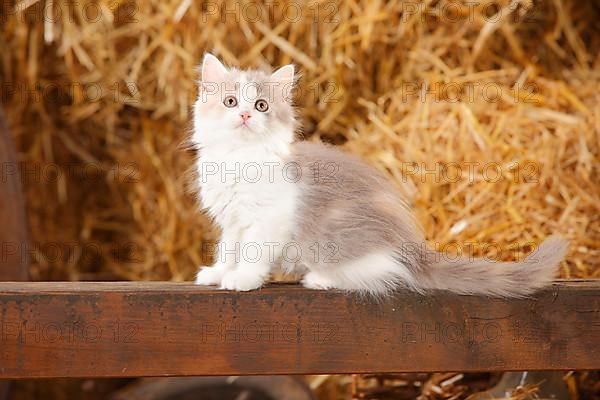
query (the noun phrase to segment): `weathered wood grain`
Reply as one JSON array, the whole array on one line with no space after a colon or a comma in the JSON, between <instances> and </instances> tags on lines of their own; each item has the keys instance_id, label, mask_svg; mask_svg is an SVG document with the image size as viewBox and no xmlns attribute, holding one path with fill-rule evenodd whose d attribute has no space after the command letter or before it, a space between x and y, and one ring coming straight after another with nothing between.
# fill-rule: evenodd
<instances>
[{"instance_id":1,"label":"weathered wood grain","mask_svg":"<svg viewBox=\"0 0 600 400\"><path fill-rule=\"evenodd\" d=\"M0 238L0 281L18 281L27 279L28 254L26 246L28 242L25 218L25 210L15 149L1 107L0 108Z\"/></svg>"},{"instance_id":2,"label":"weathered wood grain","mask_svg":"<svg viewBox=\"0 0 600 400\"><path fill-rule=\"evenodd\" d=\"M16 153L1 106L0 108L0 231L0 281L4 280L19 281L27 279L28 256L25 250L28 243L25 215L25 207L21 191L21 184L16 159ZM2 381L0 385L0 399L8 398L10 387L10 381Z\"/></svg>"},{"instance_id":3,"label":"weathered wood grain","mask_svg":"<svg viewBox=\"0 0 600 400\"><path fill-rule=\"evenodd\" d=\"M455 295L439 291L426 297L401 291L392 298L379 302L335 291L312 291L293 285L274 285L258 291L238 293L185 284L153 282L125 283L0 283L0 378L50 377L295 374L422 371L474 371L600 369L600 281L562 281L531 299L507 300Z\"/></svg>"}]
</instances>

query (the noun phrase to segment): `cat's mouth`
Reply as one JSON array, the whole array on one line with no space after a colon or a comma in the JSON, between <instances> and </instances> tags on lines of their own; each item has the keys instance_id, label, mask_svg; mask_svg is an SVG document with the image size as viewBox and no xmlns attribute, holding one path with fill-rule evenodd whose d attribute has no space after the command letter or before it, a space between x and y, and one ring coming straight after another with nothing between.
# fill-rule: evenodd
<instances>
[{"instance_id":1,"label":"cat's mouth","mask_svg":"<svg viewBox=\"0 0 600 400\"><path fill-rule=\"evenodd\" d=\"M241 130L253 131L251 127L246 122L242 122L238 124L237 128Z\"/></svg>"}]
</instances>

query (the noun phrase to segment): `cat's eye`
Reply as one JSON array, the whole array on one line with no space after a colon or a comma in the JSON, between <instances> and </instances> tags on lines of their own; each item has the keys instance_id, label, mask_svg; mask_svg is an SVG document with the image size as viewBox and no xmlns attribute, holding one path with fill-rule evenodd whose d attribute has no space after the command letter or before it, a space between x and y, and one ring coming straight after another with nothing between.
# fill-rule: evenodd
<instances>
[{"instance_id":1,"label":"cat's eye","mask_svg":"<svg viewBox=\"0 0 600 400\"><path fill-rule=\"evenodd\" d=\"M226 107L231 108L237 106L238 103L236 98L233 96L228 96L224 99L223 103Z\"/></svg>"},{"instance_id":2,"label":"cat's eye","mask_svg":"<svg viewBox=\"0 0 600 400\"><path fill-rule=\"evenodd\" d=\"M261 99L256 101L255 106L256 110L257 110L260 112L266 112L269 108L268 103L264 100Z\"/></svg>"}]
</instances>

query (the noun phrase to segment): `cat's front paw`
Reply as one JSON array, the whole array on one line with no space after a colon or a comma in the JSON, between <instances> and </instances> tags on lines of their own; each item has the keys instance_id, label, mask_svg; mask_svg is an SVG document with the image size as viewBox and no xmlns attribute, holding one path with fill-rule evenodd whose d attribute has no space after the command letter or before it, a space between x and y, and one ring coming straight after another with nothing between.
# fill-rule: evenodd
<instances>
[{"instance_id":1,"label":"cat's front paw","mask_svg":"<svg viewBox=\"0 0 600 400\"><path fill-rule=\"evenodd\" d=\"M195 284L200 285L216 285L220 283L223 277L224 273L220 268L212 267L201 267L196 276Z\"/></svg>"},{"instance_id":2,"label":"cat's front paw","mask_svg":"<svg viewBox=\"0 0 600 400\"><path fill-rule=\"evenodd\" d=\"M238 269L238 270L227 272L223 277L221 284L221 289L233 290L240 291L247 291L257 289L261 287L264 282L264 278L260 276L255 273L248 272Z\"/></svg>"}]
</instances>

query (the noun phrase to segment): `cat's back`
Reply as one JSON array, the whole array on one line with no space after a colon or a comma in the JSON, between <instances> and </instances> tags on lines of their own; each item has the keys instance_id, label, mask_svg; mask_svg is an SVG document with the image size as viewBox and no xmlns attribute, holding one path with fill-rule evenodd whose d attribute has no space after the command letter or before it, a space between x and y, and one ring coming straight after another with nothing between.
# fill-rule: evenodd
<instances>
[{"instance_id":1,"label":"cat's back","mask_svg":"<svg viewBox=\"0 0 600 400\"><path fill-rule=\"evenodd\" d=\"M387 180L380 172L357 157L332 146L320 143L301 141L293 144L291 149L290 160L298 165L302 174L299 180L304 185L337 187L352 191L376 191L389 187Z\"/></svg>"}]
</instances>

